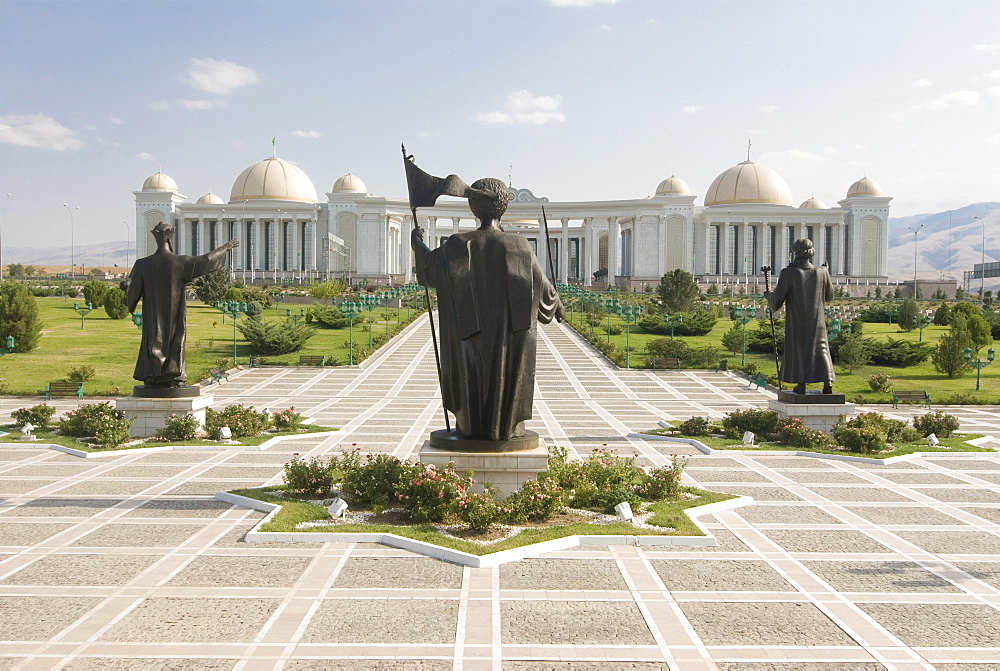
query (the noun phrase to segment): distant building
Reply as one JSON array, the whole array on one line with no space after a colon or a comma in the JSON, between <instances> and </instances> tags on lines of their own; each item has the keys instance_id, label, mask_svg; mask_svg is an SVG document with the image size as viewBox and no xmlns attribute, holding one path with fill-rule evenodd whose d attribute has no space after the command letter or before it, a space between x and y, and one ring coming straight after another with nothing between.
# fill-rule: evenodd
<instances>
[{"instance_id":1,"label":"distant building","mask_svg":"<svg viewBox=\"0 0 1000 671\"><path fill-rule=\"evenodd\" d=\"M550 202L524 189L516 190L503 221L505 230L525 237L547 269L540 205L544 203L549 220L552 258L559 281L587 285L604 282L610 268L616 285L638 288L657 281L664 273L680 267L704 281L732 281L761 274L760 266L784 267L793 240L804 237L814 240L817 263L827 263L834 276L861 279L887 278L889 201L876 182L866 177L854 182L834 208L812 197L795 207L787 182L773 170L748 160L721 173L710 185L700 207L685 181L675 176L662 180L653 197L610 201ZM150 231L159 221L169 221L176 227L175 252L199 255L232 237L242 243L232 254L231 271L247 279L342 276L377 283L403 283L413 280L409 233L413 222L406 199L371 195L359 177L348 174L337 179L321 201L310 178L294 164L273 156L250 166L237 177L227 201L210 192L189 203L172 178L160 172L149 177L135 194L137 255L141 257L156 249ZM437 206L418 212L429 246L435 247L450 235L477 226L464 200L441 199Z\"/></svg>"}]
</instances>

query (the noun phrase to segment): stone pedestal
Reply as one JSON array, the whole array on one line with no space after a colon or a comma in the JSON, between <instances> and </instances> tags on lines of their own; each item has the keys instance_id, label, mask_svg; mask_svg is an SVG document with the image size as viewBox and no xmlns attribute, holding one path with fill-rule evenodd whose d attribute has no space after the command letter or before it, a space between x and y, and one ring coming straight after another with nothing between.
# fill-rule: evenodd
<instances>
[{"instance_id":1,"label":"stone pedestal","mask_svg":"<svg viewBox=\"0 0 1000 671\"><path fill-rule=\"evenodd\" d=\"M475 479L480 483L489 482L506 496L518 489L526 481L532 479L539 473L547 470L548 453L544 443L540 441L535 448L511 452L459 451L434 447L429 440L424 443L419 452L419 462L423 464L432 464L440 468L452 461L460 473L468 469L473 471Z\"/></svg>"},{"instance_id":2,"label":"stone pedestal","mask_svg":"<svg viewBox=\"0 0 1000 671\"><path fill-rule=\"evenodd\" d=\"M190 413L198 419L199 425L204 426L206 410L214 401L214 396L210 394L204 395L157 398L132 396L116 399L116 408L124 413L127 419L136 418L130 429L130 435L134 438L144 438L153 436L166 425L166 420L173 414L180 416Z\"/></svg>"},{"instance_id":3,"label":"stone pedestal","mask_svg":"<svg viewBox=\"0 0 1000 671\"><path fill-rule=\"evenodd\" d=\"M769 409L784 417L793 417L801 419L806 428L830 433L831 429L843 418L847 418L855 413L855 405L851 403L846 403L843 394L822 394L818 393L796 394L786 391L781 391L777 399L769 401Z\"/></svg>"}]
</instances>

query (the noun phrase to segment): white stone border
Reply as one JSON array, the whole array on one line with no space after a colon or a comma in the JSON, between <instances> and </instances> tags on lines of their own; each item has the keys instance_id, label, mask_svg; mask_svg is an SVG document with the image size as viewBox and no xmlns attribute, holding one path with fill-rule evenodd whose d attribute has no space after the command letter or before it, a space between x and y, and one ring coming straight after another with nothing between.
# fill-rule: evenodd
<instances>
[{"instance_id":1,"label":"white stone border","mask_svg":"<svg viewBox=\"0 0 1000 671\"><path fill-rule=\"evenodd\" d=\"M530 557L584 545L667 546L718 546L718 541L700 521L701 517L754 504L754 498L743 496L683 510L695 525L703 532L705 536L601 535L573 535L480 556L389 533L333 532L262 532L257 530L267 523L281 510L282 506L227 492L217 492L214 498L229 503L247 507L267 513L245 536L247 542L263 542L378 543L464 566L475 568L492 567Z\"/></svg>"},{"instance_id":2,"label":"white stone border","mask_svg":"<svg viewBox=\"0 0 1000 671\"><path fill-rule=\"evenodd\" d=\"M712 448L693 438L683 438L637 433L630 433L627 437L631 437L679 443L690 445L707 455L768 456L798 456L883 465L889 465L922 457L946 456L951 457L981 457L984 453L976 452L918 452L882 459L849 455L830 454L793 450L753 450L719 449ZM967 444L977 447L994 439L990 435L982 437L965 441Z\"/></svg>"},{"instance_id":3,"label":"white stone border","mask_svg":"<svg viewBox=\"0 0 1000 671\"><path fill-rule=\"evenodd\" d=\"M275 436L257 446L237 444L179 445L159 445L150 447L112 450L105 450L89 452L57 444L40 442L10 443L0 443L0 450L3 446L32 447L44 447L82 458L98 458L111 455L138 454L180 450L225 450L258 451L266 450L284 440L296 440L311 437L325 437L340 433L339 428L329 431L313 432L284 436Z\"/></svg>"}]
</instances>

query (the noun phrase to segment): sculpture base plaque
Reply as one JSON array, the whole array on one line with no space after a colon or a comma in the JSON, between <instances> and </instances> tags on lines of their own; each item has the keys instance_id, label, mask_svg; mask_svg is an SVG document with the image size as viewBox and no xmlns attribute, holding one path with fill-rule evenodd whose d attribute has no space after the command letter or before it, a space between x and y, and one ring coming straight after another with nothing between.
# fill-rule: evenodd
<instances>
[{"instance_id":1,"label":"sculpture base plaque","mask_svg":"<svg viewBox=\"0 0 1000 671\"><path fill-rule=\"evenodd\" d=\"M779 393L778 399L769 401L769 409L776 412L783 417L792 417L801 419L805 427L814 430L820 430L830 434L833 427L843 418L848 418L855 413L855 404L844 402L843 394L796 394L789 392ZM794 397L785 401L789 396Z\"/></svg>"},{"instance_id":2,"label":"sculpture base plaque","mask_svg":"<svg viewBox=\"0 0 1000 671\"><path fill-rule=\"evenodd\" d=\"M170 396L156 397L134 396L115 399L116 408L124 413L127 419L135 419L130 429L130 435L134 438L148 438L156 435L157 431L165 427L167 419L172 415L182 416L191 413L198 421L200 426L204 426L206 410L215 401L212 394L191 396ZM199 390L199 386L180 388Z\"/></svg>"},{"instance_id":3,"label":"sculpture base plaque","mask_svg":"<svg viewBox=\"0 0 1000 671\"><path fill-rule=\"evenodd\" d=\"M424 443L419 452L418 461L423 464L431 464L441 468L452 461L460 473L468 469L474 471L474 478L480 483L489 482L505 496L517 490L525 482L548 468L548 450L535 432L528 432L524 439L515 439L522 448L515 451L497 451L485 449L459 449L462 442L470 443L474 448L476 443L491 443L495 441L464 441L452 432L455 437L436 435L450 433L445 431L435 431L430 439ZM438 446L443 442L449 446L446 450ZM497 441L504 444L510 441Z\"/></svg>"}]
</instances>

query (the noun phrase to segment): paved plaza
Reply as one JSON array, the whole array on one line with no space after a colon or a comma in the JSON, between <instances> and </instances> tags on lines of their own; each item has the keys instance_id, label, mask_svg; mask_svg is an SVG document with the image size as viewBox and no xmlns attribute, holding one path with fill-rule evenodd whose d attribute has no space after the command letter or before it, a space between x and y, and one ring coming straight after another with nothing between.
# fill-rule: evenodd
<instances>
[{"instance_id":1,"label":"paved plaza","mask_svg":"<svg viewBox=\"0 0 1000 671\"><path fill-rule=\"evenodd\" d=\"M215 491L280 483L282 466L293 454L328 455L353 446L412 459L429 432L443 423L427 321L422 318L361 368L270 368L242 371L213 387L216 408L236 402L277 410L293 405L318 423L343 429L333 436L292 439L263 451L184 450L79 458L49 449L12 444L0 446L0 669L668 669L1000 669L1000 454L971 453L922 457L885 466L805 457L731 454L706 456L687 446L635 436L660 420L721 415L739 407L765 406L771 395L726 372L617 370L562 324L540 329L535 418L527 427L580 456L602 446L661 465L673 454L688 454L687 483L755 498L756 504L704 518L719 544L714 547L583 547L490 568L461 567L377 544L247 543L241 539L264 514L214 500ZM1000 436L997 407L950 408L967 430ZM2 398L0 416L39 400ZM885 413L906 420L921 410L911 407ZM56 401L61 411L77 405L70 401Z\"/></svg>"}]
</instances>

